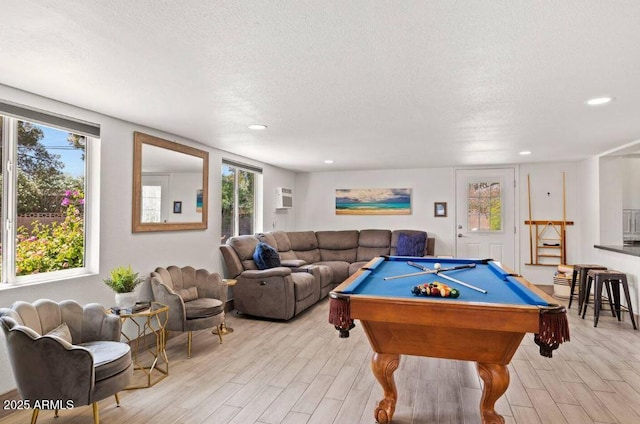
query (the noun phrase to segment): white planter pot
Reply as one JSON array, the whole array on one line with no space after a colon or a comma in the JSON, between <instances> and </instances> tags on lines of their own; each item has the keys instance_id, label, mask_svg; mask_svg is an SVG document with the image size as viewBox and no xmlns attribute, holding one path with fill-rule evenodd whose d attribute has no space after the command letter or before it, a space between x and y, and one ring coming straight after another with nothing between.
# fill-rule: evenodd
<instances>
[{"instance_id":1,"label":"white planter pot","mask_svg":"<svg viewBox=\"0 0 640 424\"><path fill-rule=\"evenodd\" d=\"M130 292L126 293L115 293L115 303L117 307L122 308L131 308L136 305L137 298L137 294L134 292Z\"/></svg>"}]
</instances>

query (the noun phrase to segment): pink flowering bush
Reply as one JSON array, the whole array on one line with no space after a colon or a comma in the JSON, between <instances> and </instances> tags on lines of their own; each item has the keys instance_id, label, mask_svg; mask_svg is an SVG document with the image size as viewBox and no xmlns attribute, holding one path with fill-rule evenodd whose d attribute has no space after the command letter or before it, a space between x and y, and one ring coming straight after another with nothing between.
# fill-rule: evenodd
<instances>
[{"instance_id":1,"label":"pink flowering bush","mask_svg":"<svg viewBox=\"0 0 640 424\"><path fill-rule=\"evenodd\" d=\"M84 196L82 192L67 190L61 204L65 213L65 218L62 223L54 222L47 225L35 221L31 231L24 227L17 228L16 265L16 275L29 275L42 272L47 272L72 268L84 267Z\"/></svg>"}]
</instances>

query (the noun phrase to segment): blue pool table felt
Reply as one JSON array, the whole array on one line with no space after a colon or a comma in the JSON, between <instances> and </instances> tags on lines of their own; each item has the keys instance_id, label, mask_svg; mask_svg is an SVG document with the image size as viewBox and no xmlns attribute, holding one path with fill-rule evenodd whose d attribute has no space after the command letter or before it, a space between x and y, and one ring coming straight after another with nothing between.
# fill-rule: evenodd
<instances>
[{"instance_id":1,"label":"blue pool table felt","mask_svg":"<svg viewBox=\"0 0 640 424\"><path fill-rule=\"evenodd\" d=\"M447 259L400 257L389 256L380 258L346 287L341 293L389 297L393 297L436 300L518 305L537 305L546 306L550 304L530 290L495 263L491 262L484 264L479 260L467 259ZM475 268L464 269L444 272L444 274L487 291L485 294L463 286L434 274L430 274L387 280L383 278L394 276L420 272L418 268L408 265L408 260L432 269L435 263L440 263L442 268L447 268L467 264L476 263ZM444 298L437 296L415 296L410 292L413 287L420 284L428 283L437 281L459 290L461 296L457 298Z\"/></svg>"}]
</instances>

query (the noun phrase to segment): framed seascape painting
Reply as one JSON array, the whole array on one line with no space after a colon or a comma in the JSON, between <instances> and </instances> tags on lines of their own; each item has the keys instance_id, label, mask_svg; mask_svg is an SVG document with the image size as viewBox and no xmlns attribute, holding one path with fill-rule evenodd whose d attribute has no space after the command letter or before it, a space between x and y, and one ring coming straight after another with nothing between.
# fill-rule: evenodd
<instances>
[{"instance_id":1,"label":"framed seascape painting","mask_svg":"<svg viewBox=\"0 0 640 424\"><path fill-rule=\"evenodd\" d=\"M335 205L336 215L407 215L411 214L411 188L391 188L389 189L336 189L336 198Z\"/></svg>"}]
</instances>

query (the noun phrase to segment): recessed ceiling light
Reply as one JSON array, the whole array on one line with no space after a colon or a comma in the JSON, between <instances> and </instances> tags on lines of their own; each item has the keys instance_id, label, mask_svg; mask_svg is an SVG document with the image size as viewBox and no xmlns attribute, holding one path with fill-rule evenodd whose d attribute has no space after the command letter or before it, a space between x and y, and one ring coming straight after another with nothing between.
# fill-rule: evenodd
<instances>
[{"instance_id":1,"label":"recessed ceiling light","mask_svg":"<svg viewBox=\"0 0 640 424\"><path fill-rule=\"evenodd\" d=\"M525 155L529 155L533 152L529 151L520 151L519 154L524 156Z\"/></svg>"},{"instance_id":2,"label":"recessed ceiling light","mask_svg":"<svg viewBox=\"0 0 640 424\"><path fill-rule=\"evenodd\" d=\"M263 130L267 128L267 126L262 124L251 124L253 125L249 125L248 128L254 130Z\"/></svg>"},{"instance_id":3,"label":"recessed ceiling light","mask_svg":"<svg viewBox=\"0 0 640 424\"><path fill-rule=\"evenodd\" d=\"M334 160L333 160L327 159L329 160L324 160L324 163L327 164L333 164L334 162Z\"/></svg>"},{"instance_id":4,"label":"recessed ceiling light","mask_svg":"<svg viewBox=\"0 0 640 424\"><path fill-rule=\"evenodd\" d=\"M585 102L589 105L593 106L606 104L612 101L614 99L611 97L601 97L597 98L593 98Z\"/></svg>"}]
</instances>

